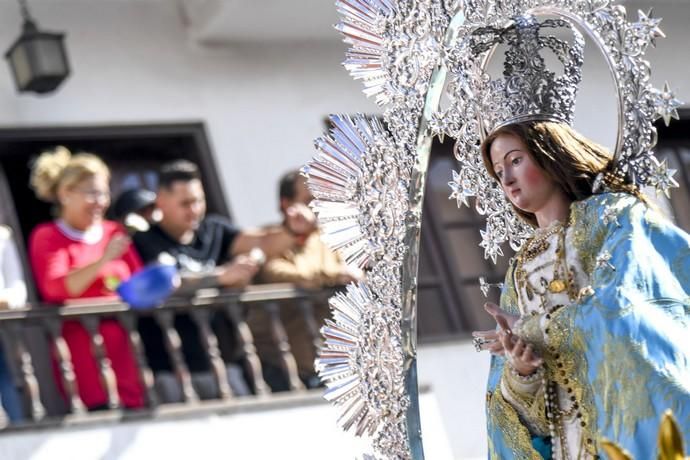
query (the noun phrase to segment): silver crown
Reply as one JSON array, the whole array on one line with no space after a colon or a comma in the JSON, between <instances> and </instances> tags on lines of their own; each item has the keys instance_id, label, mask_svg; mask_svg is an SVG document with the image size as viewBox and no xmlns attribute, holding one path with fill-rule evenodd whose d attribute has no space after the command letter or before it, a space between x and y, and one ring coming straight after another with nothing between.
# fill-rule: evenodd
<instances>
[{"instance_id":1,"label":"silver crown","mask_svg":"<svg viewBox=\"0 0 690 460\"><path fill-rule=\"evenodd\" d=\"M487 90L479 102L481 106L479 112L483 114L482 123L486 133L508 124L529 121L551 121L572 123L577 92L581 79L581 71L583 63L584 37L568 21L561 19L549 19L539 22L533 15L524 15L513 18L513 23L505 28L485 27L475 30L471 38L471 51L478 55L499 44L507 45L504 64L504 79L489 81ZM563 65L563 74L559 76L547 68L545 58L539 53L545 49L551 50ZM545 28L560 29L567 28L575 36L572 46L565 41L542 33Z\"/></svg>"}]
</instances>

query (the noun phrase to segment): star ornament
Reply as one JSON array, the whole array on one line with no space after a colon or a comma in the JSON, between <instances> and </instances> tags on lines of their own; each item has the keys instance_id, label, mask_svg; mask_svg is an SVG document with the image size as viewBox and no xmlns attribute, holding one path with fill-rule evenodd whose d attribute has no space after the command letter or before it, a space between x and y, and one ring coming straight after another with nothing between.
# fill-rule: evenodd
<instances>
[{"instance_id":1,"label":"star ornament","mask_svg":"<svg viewBox=\"0 0 690 460\"><path fill-rule=\"evenodd\" d=\"M596 266L600 268L607 268L611 269L615 271L616 270L615 266L611 264L610 260L611 260L612 256L609 251L605 250L598 255L596 259Z\"/></svg>"},{"instance_id":2,"label":"star ornament","mask_svg":"<svg viewBox=\"0 0 690 460\"><path fill-rule=\"evenodd\" d=\"M447 117L443 114L438 112L434 112L431 117L429 121L428 128L433 135L438 137L440 142L443 143L445 138L445 134L448 129Z\"/></svg>"},{"instance_id":3,"label":"star ornament","mask_svg":"<svg viewBox=\"0 0 690 460\"><path fill-rule=\"evenodd\" d=\"M665 158L660 162L654 157L652 157L652 161L651 182L654 186L658 194L660 191L670 200L670 189L679 187L678 183L673 177L677 170L668 168L667 161Z\"/></svg>"},{"instance_id":4,"label":"star ornament","mask_svg":"<svg viewBox=\"0 0 690 460\"><path fill-rule=\"evenodd\" d=\"M489 283L487 283L485 278L483 277L479 277L480 289L480 290L484 296L484 297L488 297L488 295L490 287Z\"/></svg>"},{"instance_id":5,"label":"star ornament","mask_svg":"<svg viewBox=\"0 0 690 460\"><path fill-rule=\"evenodd\" d=\"M606 207L602 215L602 220L605 225L607 225L611 223L613 223L618 227L620 227L620 224L617 219L617 211L612 207Z\"/></svg>"},{"instance_id":6,"label":"star ornament","mask_svg":"<svg viewBox=\"0 0 690 460\"><path fill-rule=\"evenodd\" d=\"M496 264L497 256L503 256L503 252L497 240L493 238L493 234L483 230L479 230L483 241L478 245L484 248L484 258L486 259L491 258L493 263Z\"/></svg>"},{"instance_id":7,"label":"star ornament","mask_svg":"<svg viewBox=\"0 0 690 460\"><path fill-rule=\"evenodd\" d=\"M499 290L503 289L504 285L504 283L489 283L487 282L485 277L479 277L480 290L484 296L488 298L489 292L491 288L498 288Z\"/></svg>"},{"instance_id":8,"label":"star ornament","mask_svg":"<svg viewBox=\"0 0 690 460\"><path fill-rule=\"evenodd\" d=\"M652 18L653 11L651 8L647 14L641 10L638 10L639 21L633 25L634 28L641 32L653 47L656 47L656 38L665 38L665 35L659 26L662 18Z\"/></svg>"},{"instance_id":9,"label":"star ornament","mask_svg":"<svg viewBox=\"0 0 690 460\"><path fill-rule=\"evenodd\" d=\"M684 103L677 99L671 90L668 82L665 82L663 90L653 90L654 103L656 111L656 119L663 118L665 124L667 127L670 123L671 118L675 119L679 119L678 108Z\"/></svg>"},{"instance_id":10,"label":"star ornament","mask_svg":"<svg viewBox=\"0 0 690 460\"><path fill-rule=\"evenodd\" d=\"M460 175L456 171L452 171L452 176L453 180L448 183L452 191L451 196L450 194L449 199L456 199L458 208L462 204L469 208L470 206L468 199L468 195L462 185Z\"/></svg>"}]
</instances>

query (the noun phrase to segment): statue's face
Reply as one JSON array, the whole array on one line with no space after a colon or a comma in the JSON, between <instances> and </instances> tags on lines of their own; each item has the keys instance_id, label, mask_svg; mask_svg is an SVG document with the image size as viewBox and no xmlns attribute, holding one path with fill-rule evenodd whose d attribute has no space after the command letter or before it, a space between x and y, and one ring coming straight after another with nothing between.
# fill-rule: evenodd
<instances>
[{"instance_id":1,"label":"statue's face","mask_svg":"<svg viewBox=\"0 0 690 460\"><path fill-rule=\"evenodd\" d=\"M558 185L535 161L524 142L517 136L510 134L501 134L491 143L490 157L496 175L505 194L511 203L521 210L532 213L537 213L549 200L556 193L560 192Z\"/></svg>"}]
</instances>

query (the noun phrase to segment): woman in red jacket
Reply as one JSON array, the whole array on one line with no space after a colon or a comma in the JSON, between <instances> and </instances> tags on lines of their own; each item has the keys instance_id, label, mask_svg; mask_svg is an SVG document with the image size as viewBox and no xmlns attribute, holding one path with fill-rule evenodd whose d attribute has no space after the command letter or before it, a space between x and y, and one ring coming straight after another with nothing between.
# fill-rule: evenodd
<instances>
[{"instance_id":1,"label":"woman in red jacket","mask_svg":"<svg viewBox=\"0 0 690 460\"><path fill-rule=\"evenodd\" d=\"M31 185L38 197L57 206L57 220L39 225L32 232L29 243L30 260L40 295L45 302L59 304L71 299L115 297L114 289L118 283L130 277L142 264L129 239L117 223L105 220L103 216L110 202L109 184L110 172L102 160L94 155L82 153L73 156L65 147L58 147L55 151L42 153L32 168ZM116 377L120 401L124 407L135 408L144 406L144 393L139 377L137 364L130 347L127 332L115 319L103 319L98 328L103 338L105 351ZM88 409L107 408L108 398L100 377L99 367L92 353L91 338L79 321L64 321L61 332L70 350L80 397Z\"/></svg>"}]
</instances>

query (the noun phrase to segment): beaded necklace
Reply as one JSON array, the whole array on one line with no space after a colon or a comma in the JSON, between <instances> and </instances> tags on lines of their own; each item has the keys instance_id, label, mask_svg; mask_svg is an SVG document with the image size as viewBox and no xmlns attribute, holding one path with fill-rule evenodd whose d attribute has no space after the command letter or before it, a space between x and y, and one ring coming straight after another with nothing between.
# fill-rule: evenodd
<instances>
[{"instance_id":1,"label":"beaded necklace","mask_svg":"<svg viewBox=\"0 0 690 460\"><path fill-rule=\"evenodd\" d=\"M566 228L561 222L556 222L545 231L533 237L527 241L523 249L516 256L516 267L514 273L514 279L519 298L526 294L528 301L533 300L535 295L539 296L541 309L547 309L547 297L549 293L555 294L567 291L569 299L573 302L577 297L577 291L574 280L574 273L567 265L565 253L565 240ZM524 266L528 262L534 259L548 250L551 246L550 238L554 235L558 235L557 245L554 260L545 263L532 269L531 272L536 272L553 264L553 275L550 282L541 276L538 286L531 282L527 271ZM521 298L521 304L526 305L525 301Z\"/></svg>"}]
</instances>

